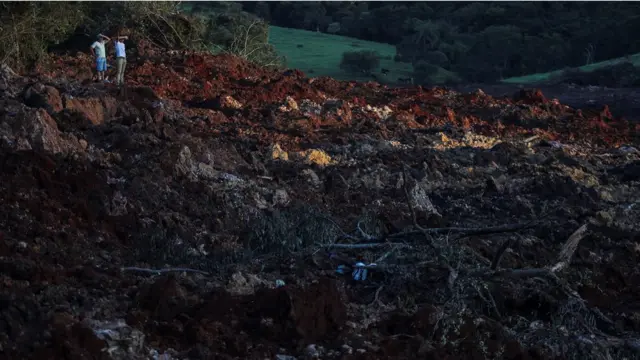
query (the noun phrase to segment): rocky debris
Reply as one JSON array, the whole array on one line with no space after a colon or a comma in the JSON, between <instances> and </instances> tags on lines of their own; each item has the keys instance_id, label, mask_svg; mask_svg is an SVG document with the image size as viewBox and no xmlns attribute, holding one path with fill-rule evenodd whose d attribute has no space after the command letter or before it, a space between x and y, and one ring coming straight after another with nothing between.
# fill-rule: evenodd
<instances>
[{"instance_id":1,"label":"rocky debris","mask_svg":"<svg viewBox=\"0 0 640 360\"><path fill-rule=\"evenodd\" d=\"M41 83L36 83L28 88L25 92L24 97L24 103L28 106L38 108L44 108L51 114L61 111L63 108L62 100L57 89L51 86L46 86Z\"/></svg>"},{"instance_id":2,"label":"rocky debris","mask_svg":"<svg viewBox=\"0 0 640 360\"><path fill-rule=\"evenodd\" d=\"M104 341L106 346L101 350L108 354L110 358L115 360L134 359L145 359L147 354L145 354L145 337L143 333L136 329L130 328L123 319L117 319L119 320L106 322L96 321L91 321L90 326L94 332L97 338Z\"/></svg>"},{"instance_id":3,"label":"rocky debris","mask_svg":"<svg viewBox=\"0 0 640 360\"><path fill-rule=\"evenodd\" d=\"M321 188L322 182L316 172L315 172L311 169L304 169L301 173L302 175L306 177L308 182L313 188L317 189Z\"/></svg>"},{"instance_id":4,"label":"rocky debris","mask_svg":"<svg viewBox=\"0 0 640 360\"><path fill-rule=\"evenodd\" d=\"M300 159L308 164L315 164L321 166L326 166L332 163L331 155L330 157L325 151L318 149L309 149L301 152L294 153L296 159Z\"/></svg>"},{"instance_id":5,"label":"rocky debris","mask_svg":"<svg viewBox=\"0 0 640 360\"><path fill-rule=\"evenodd\" d=\"M66 151L70 146L68 142L63 140L62 136L54 119L43 109L33 109L13 100L0 100L0 136L5 147L17 150L29 150L34 149L47 151L53 153L60 153Z\"/></svg>"},{"instance_id":6,"label":"rocky debris","mask_svg":"<svg viewBox=\"0 0 640 360\"><path fill-rule=\"evenodd\" d=\"M104 123L114 116L116 111L115 107L116 103L112 98L103 99L95 98L79 98L66 96L68 97L64 97L64 108L73 112L77 112L86 118L91 125L100 125Z\"/></svg>"},{"instance_id":7,"label":"rocky debris","mask_svg":"<svg viewBox=\"0 0 640 360\"><path fill-rule=\"evenodd\" d=\"M266 287L267 283L256 276L251 274L244 275L239 272L235 272L237 273L232 274L226 288L229 293L235 295L248 295L255 294L256 290L260 287Z\"/></svg>"},{"instance_id":8,"label":"rocky debris","mask_svg":"<svg viewBox=\"0 0 640 360\"><path fill-rule=\"evenodd\" d=\"M300 110L299 109L297 102L292 98L293 97L287 96L283 105L279 107L279 110L283 112L296 111Z\"/></svg>"},{"instance_id":9,"label":"rocky debris","mask_svg":"<svg viewBox=\"0 0 640 360\"><path fill-rule=\"evenodd\" d=\"M289 156L287 152L283 150L282 149L279 144L275 144L271 146L270 158L273 160L280 160L287 161L289 160Z\"/></svg>"},{"instance_id":10,"label":"rocky debris","mask_svg":"<svg viewBox=\"0 0 640 360\"><path fill-rule=\"evenodd\" d=\"M521 102L527 104L542 104L548 102L541 90L537 89L522 89L514 95L513 100L516 102Z\"/></svg>"},{"instance_id":11,"label":"rocky debris","mask_svg":"<svg viewBox=\"0 0 640 360\"><path fill-rule=\"evenodd\" d=\"M462 352L481 358L633 358L633 350L624 341L639 338L638 277L640 193L637 126L597 109L580 111L546 99L542 93L524 91L521 97L498 99L479 92L464 95L447 89L385 88L374 83L359 84L320 78L310 81L297 71L266 70L229 56L156 52L144 60L131 59L127 74L130 87L124 93L111 84L82 83L83 69L90 69L90 56L58 57L35 78L0 70L0 295L0 358L93 358L135 359L284 358L458 358ZM336 268L360 263L371 266L365 281L336 273ZM569 262L556 264L567 251L566 240L579 238ZM543 272L557 265L563 270L553 274ZM512 224L530 224L506 230Z\"/></svg>"}]
</instances>

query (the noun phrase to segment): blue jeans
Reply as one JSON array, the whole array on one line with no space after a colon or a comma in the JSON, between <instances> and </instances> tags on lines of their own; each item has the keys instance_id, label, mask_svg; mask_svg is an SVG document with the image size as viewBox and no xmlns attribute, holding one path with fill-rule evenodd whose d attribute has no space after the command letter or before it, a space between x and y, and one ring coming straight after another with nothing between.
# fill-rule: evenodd
<instances>
[{"instance_id":1,"label":"blue jeans","mask_svg":"<svg viewBox=\"0 0 640 360\"><path fill-rule=\"evenodd\" d=\"M99 72L105 72L107 69L106 58L104 57L98 57L96 60L96 70Z\"/></svg>"}]
</instances>

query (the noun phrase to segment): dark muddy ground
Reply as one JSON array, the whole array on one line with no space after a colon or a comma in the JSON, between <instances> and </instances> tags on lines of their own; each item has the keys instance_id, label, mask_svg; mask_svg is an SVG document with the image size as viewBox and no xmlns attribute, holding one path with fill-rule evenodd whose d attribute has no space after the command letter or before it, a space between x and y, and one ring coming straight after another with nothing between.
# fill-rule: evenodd
<instances>
[{"instance_id":1,"label":"dark muddy ground","mask_svg":"<svg viewBox=\"0 0 640 360\"><path fill-rule=\"evenodd\" d=\"M566 85L565 84L549 86L546 85L534 87L541 89L545 96L550 99L556 98L562 103L577 108L584 108L601 109L604 105L608 105L613 115L626 118L633 121L640 121L640 88L611 88L596 86L586 86ZM477 85L471 85L453 86L452 89L464 92L470 92L480 88L486 93L495 97L511 97L521 89L526 87L518 85L500 84L497 85L479 84Z\"/></svg>"},{"instance_id":2,"label":"dark muddy ground","mask_svg":"<svg viewBox=\"0 0 640 360\"><path fill-rule=\"evenodd\" d=\"M305 78L295 71L264 70L227 55L154 54L130 63L127 91L88 81L90 58L53 58L35 74L21 77L3 68L0 77L0 359L636 359L640 348L640 232L640 163L638 126L612 116L606 109L576 110L536 92L524 92L515 99L497 99L480 92L462 94L441 89L388 89L378 85ZM354 267L358 261L369 265L367 280L353 280L351 269L337 273L338 265Z\"/></svg>"}]
</instances>

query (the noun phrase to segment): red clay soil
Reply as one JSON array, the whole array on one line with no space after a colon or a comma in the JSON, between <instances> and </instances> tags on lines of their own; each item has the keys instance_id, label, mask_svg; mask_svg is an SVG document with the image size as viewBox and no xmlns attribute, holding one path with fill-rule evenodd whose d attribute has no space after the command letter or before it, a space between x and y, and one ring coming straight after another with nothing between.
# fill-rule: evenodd
<instances>
[{"instance_id":1,"label":"red clay soil","mask_svg":"<svg viewBox=\"0 0 640 360\"><path fill-rule=\"evenodd\" d=\"M126 89L92 82L88 55L52 58L34 74L19 76L4 67L0 74L0 359L576 359L637 357L640 341L640 234L640 161L638 128L607 110L574 110L531 89L500 100L480 92L464 94L437 88L387 88L375 83L340 82L329 78L308 79L299 71L266 70L231 56L172 53L129 59ZM363 282L336 272L337 266L358 262L377 263ZM587 227L573 254L564 242L585 223ZM550 271L567 252L571 256L565 269ZM524 224L490 231L485 227ZM331 244L383 244L337 247Z\"/></svg>"}]
</instances>

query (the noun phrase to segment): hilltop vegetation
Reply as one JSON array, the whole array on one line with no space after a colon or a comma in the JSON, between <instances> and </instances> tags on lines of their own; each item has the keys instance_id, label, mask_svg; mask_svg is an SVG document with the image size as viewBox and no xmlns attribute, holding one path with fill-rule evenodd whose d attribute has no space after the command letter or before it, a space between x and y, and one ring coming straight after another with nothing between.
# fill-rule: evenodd
<instances>
[{"instance_id":1,"label":"hilltop vegetation","mask_svg":"<svg viewBox=\"0 0 640 360\"><path fill-rule=\"evenodd\" d=\"M419 2L411 3L359 2L241 2L243 9L269 21L273 25L329 33L394 45L398 51L396 60L410 62L416 70L423 69L428 65L440 67L457 74L466 82L490 82L508 78L586 65L640 52L640 39L634 35L640 32L640 4L630 2L616 3L594 2L492 2L478 3L456 2ZM415 71L416 79L430 81L429 72ZM207 3L201 3L199 7L206 8Z\"/></svg>"},{"instance_id":2,"label":"hilltop vegetation","mask_svg":"<svg viewBox=\"0 0 640 360\"><path fill-rule=\"evenodd\" d=\"M282 62L268 42L268 25L255 16L242 11L236 4L223 3L210 7L209 16L203 17L184 13L179 2L118 2L114 3L94 2L0 2L0 61L19 71L31 69L50 53L70 53L86 50L100 32L112 36L117 33L130 36L131 42L130 50L140 54L144 52L142 48L150 46L166 50L207 50L230 53L261 65L281 66Z\"/></svg>"}]
</instances>

